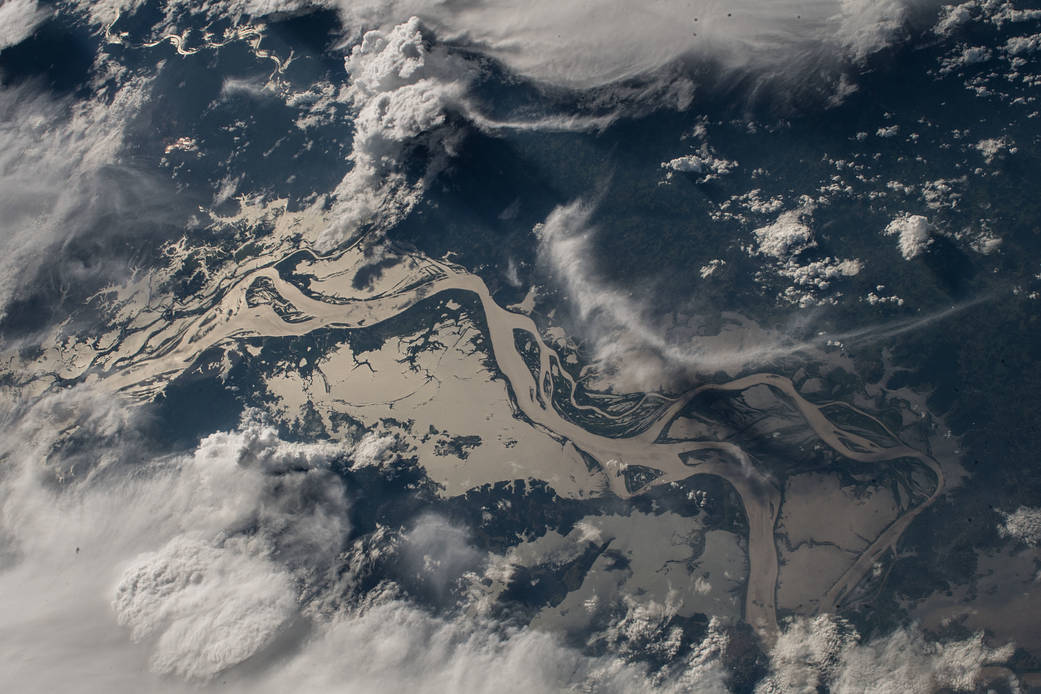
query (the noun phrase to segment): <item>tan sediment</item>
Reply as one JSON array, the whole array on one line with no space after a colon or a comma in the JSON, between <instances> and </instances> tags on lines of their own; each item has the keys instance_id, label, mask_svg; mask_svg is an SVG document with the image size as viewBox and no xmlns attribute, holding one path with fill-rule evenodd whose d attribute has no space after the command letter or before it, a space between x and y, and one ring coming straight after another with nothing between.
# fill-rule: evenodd
<instances>
[{"instance_id":1,"label":"tan sediment","mask_svg":"<svg viewBox=\"0 0 1041 694\"><path fill-rule=\"evenodd\" d=\"M848 567L849 563L903 511L897 493L890 484L843 484L838 472L820 471L789 476L786 480L781 514L775 531L778 541L778 550L782 562L778 586L778 606L799 614L813 614L817 612L821 598Z\"/></svg>"},{"instance_id":2,"label":"tan sediment","mask_svg":"<svg viewBox=\"0 0 1041 694\"><path fill-rule=\"evenodd\" d=\"M156 324L155 330L126 343L123 350L95 363L97 376L113 388L140 399L151 399L169 380L185 370L206 348L230 344L245 337L303 335L323 327L356 328L372 326L395 317L424 299L449 291L470 293L480 302L494 362L509 388L513 407L533 428L555 444L559 456L554 464L566 461L573 469L554 475L545 469L533 472L564 486L572 485L587 494L602 493L604 486L619 497L631 497L622 472L627 465L645 466L663 473L651 484L665 484L699 474L717 475L730 483L741 498L748 523L748 580L743 614L769 645L777 635L776 596L779 566L774 534L782 492L737 445L726 441L663 441L658 439L691 398L705 391L740 391L759 386L771 387L790 401L819 439L843 456L860 462L882 463L900 458L916 458L935 472L938 484L928 499L891 522L826 592L820 603L822 611L834 610L888 549L893 547L908 524L942 492L944 480L941 468L932 458L897 441L885 447L859 434L845 431L830 421L818 407L800 395L790 380L772 373L751 374L726 383L702 385L680 398L664 403L654 424L635 437L615 438L598 435L563 417L553 406L553 382L546 378L557 355L546 343L532 317L497 306L483 280L456 266L405 253L369 288L357 291L351 286L352 271L364 262L356 248L327 259L318 257L307 266L312 275L307 292L279 275L272 262L235 279L207 312L182 320ZM260 277L271 283L282 299L308 318L294 323L283 320L269 305L248 306L245 292ZM527 332L538 348L538 365L535 377L515 345L514 331ZM376 405L388 402L386 386L369 383L350 388L361 402ZM589 474L576 450L582 451L600 464L603 473ZM575 384L565 370L560 369L574 407ZM607 419L623 417L586 405L582 407ZM504 465L501 479L515 479L517 472ZM720 455L705 459L690 458L696 452L715 452ZM455 481L462 487L469 480L464 476ZM403 389L401 397L412 397L414 392ZM481 435L494 435L490 428Z\"/></svg>"},{"instance_id":3,"label":"tan sediment","mask_svg":"<svg viewBox=\"0 0 1041 694\"><path fill-rule=\"evenodd\" d=\"M985 550L978 553L976 570L969 589L968 585L952 586L950 591L938 591L914 605L912 613L925 629L939 631L951 623L957 623L967 629L1000 634L1020 648L1033 652L1041 651L1041 634L1037 627L1037 615L1041 613L1041 584L1037 567L1038 551L1027 548L1007 547Z\"/></svg>"}]
</instances>

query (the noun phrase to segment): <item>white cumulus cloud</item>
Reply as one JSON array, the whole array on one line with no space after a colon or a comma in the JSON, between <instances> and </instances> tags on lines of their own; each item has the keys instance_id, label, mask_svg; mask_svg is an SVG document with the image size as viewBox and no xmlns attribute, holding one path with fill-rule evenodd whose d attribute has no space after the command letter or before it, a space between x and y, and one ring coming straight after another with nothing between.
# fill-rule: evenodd
<instances>
[{"instance_id":1,"label":"white cumulus cloud","mask_svg":"<svg viewBox=\"0 0 1041 694\"><path fill-rule=\"evenodd\" d=\"M813 232L808 223L813 209L799 208L783 212L772 224L753 230L757 243L756 253L784 261L804 251L817 245Z\"/></svg>"},{"instance_id":2,"label":"white cumulus cloud","mask_svg":"<svg viewBox=\"0 0 1041 694\"><path fill-rule=\"evenodd\" d=\"M771 651L771 673L756 687L756 694L791 694L804 692L811 694L822 687L837 694L888 694L892 692L905 692L909 694L928 694L945 688L957 691L975 691L982 680L983 665L1004 662L1013 655L1012 645L991 648L984 643L982 633L960 641L936 642L927 640L918 628L901 628L883 637L863 642L856 630L845 620L826 614L810 618L802 617L791 620Z\"/></svg>"},{"instance_id":3,"label":"white cumulus cloud","mask_svg":"<svg viewBox=\"0 0 1041 694\"><path fill-rule=\"evenodd\" d=\"M1032 547L1041 546L1041 508L1021 506L1014 512L1004 514L1005 520L999 528L1000 534L1023 542Z\"/></svg>"},{"instance_id":4,"label":"white cumulus cloud","mask_svg":"<svg viewBox=\"0 0 1041 694\"><path fill-rule=\"evenodd\" d=\"M418 201L427 182L443 169L454 152L461 131L449 122L450 112L457 110L468 86L473 68L438 45L431 46L425 37L419 20L414 17L386 31L368 31L344 61L351 80L348 95L357 111L349 171L334 191L333 224L318 240L319 248L330 249L351 238L366 225L375 223L383 230L399 221ZM417 182L408 180L402 165L405 154L421 144L427 151L426 171Z\"/></svg>"},{"instance_id":5,"label":"white cumulus cloud","mask_svg":"<svg viewBox=\"0 0 1041 694\"><path fill-rule=\"evenodd\" d=\"M910 260L920 255L932 242L933 227L923 215L903 215L891 221L886 227L883 233L888 236L897 236L899 249L904 260Z\"/></svg>"},{"instance_id":6,"label":"white cumulus cloud","mask_svg":"<svg viewBox=\"0 0 1041 694\"><path fill-rule=\"evenodd\" d=\"M248 549L233 541L220 546L180 535L159 550L137 556L121 577L113 603L118 623L129 628L134 639L140 640L153 635L157 637L151 661L152 670L160 674L171 674L194 679L207 679L255 654L274 639L283 625L293 616L296 607L289 575L264 558L251 555Z\"/></svg>"}]
</instances>

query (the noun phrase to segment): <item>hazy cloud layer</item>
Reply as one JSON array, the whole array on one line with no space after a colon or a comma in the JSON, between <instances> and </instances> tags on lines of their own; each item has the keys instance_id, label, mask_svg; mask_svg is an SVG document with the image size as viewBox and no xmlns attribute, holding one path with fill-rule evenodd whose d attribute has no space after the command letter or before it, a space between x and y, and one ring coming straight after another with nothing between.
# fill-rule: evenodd
<instances>
[{"instance_id":1,"label":"hazy cloud layer","mask_svg":"<svg viewBox=\"0 0 1041 694\"><path fill-rule=\"evenodd\" d=\"M136 557L120 578L113 604L118 623L129 628L134 641L156 636L151 668L158 674L172 674L192 679L206 679L248 658L270 643L280 629L294 614L295 606L288 573L273 568L264 558L251 555L248 543L229 542L219 547L199 539L178 536L158 550Z\"/></svg>"},{"instance_id":2,"label":"hazy cloud layer","mask_svg":"<svg viewBox=\"0 0 1041 694\"><path fill-rule=\"evenodd\" d=\"M635 391L670 390L681 386L685 379L718 371L733 372L788 355L797 350L812 348L811 344L788 339L781 335L760 330L750 324L729 323L716 335L698 335L699 318L693 309L684 319L666 323L638 292L648 287L636 287L634 291L625 291L598 272L593 259L595 226L590 222L596 207L584 201L577 201L555 209L535 230L539 243L539 262L565 294L578 321L578 335L593 347L593 361L611 386ZM767 252L779 252L784 258L814 244L810 230L796 216L780 227L779 239L771 232L764 235ZM829 258L822 264L804 266L794 262L783 266L796 275L802 271L807 285L827 284L829 272L843 277L859 271L859 266L849 267Z\"/></svg>"},{"instance_id":3,"label":"hazy cloud layer","mask_svg":"<svg viewBox=\"0 0 1041 694\"><path fill-rule=\"evenodd\" d=\"M760 85L775 79L795 85L821 80L831 83L846 66L857 62L905 37L907 25L920 9L928 13L942 3L926 0L785 0L767 3L745 0L722 4L711 0L668 0L648 4L617 0L597 0L581 3L562 3L551 0L484 2L464 0L366 0L339 3L349 25L389 24L415 13L444 39L466 45L501 60L520 74L552 84L586 88L647 76L675 63L712 64L725 70L750 74Z\"/></svg>"},{"instance_id":4,"label":"hazy cloud layer","mask_svg":"<svg viewBox=\"0 0 1041 694\"><path fill-rule=\"evenodd\" d=\"M81 386L26 405L6 400L4 415L9 425L2 449L7 465L0 486L4 572L0 573L0 666L8 684L21 691L204 691L211 687L234 692L368 692L376 688L428 692L548 692L571 686L607 692L657 691L641 667L612 657L590 658L564 645L553 635L529 629L505 628L470 611L435 617L388 587L373 591L359 604L347 607L336 598L352 589L342 582L381 552L396 552L397 541L379 532L365 551L344 543L348 530L343 484L329 470L330 460L350 453L327 445L286 443L265 423L248 417L237 430L209 435L188 455L148 460L134 444L135 417L118 401ZM463 531L434 516L424 516L400 539L401 554L412 569L446 583L484 562ZM60 462L72 436L96 445L90 464L81 460L74 475Z\"/></svg>"},{"instance_id":5,"label":"hazy cloud layer","mask_svg":"<svg viewBox=\"0 0 1041 694\"><path fill-rule=\"evenodd\" d=\"M84 100L53 96L29 83L0 89L0 234L0 317L13 299L18 298L40 270L46 267L52 282L63 288L83 280L99 284L107 277L123 280L129 272L125 267L105 267L111 259L103 247L103 238L140 236L173 220L168 192L153 176L135 170L124 161L123 152L128 129L151 93L148 78L129 77L119 87ZM63 253L67 245L77 238L98 249L89 268L73 254Z\"/></svg>"},{"instance_id":6,"label":"hazy cloud layer","mask_svg":"<svg viewBox=\"0 0 1041 694\"><path fill-rule=\"evenodd\" d=\"M39 6L37 0L5 0L0 6L0 50L16 45L30 36L42 22L50 16L50 12L47 8Z\"/></svg>"},{"instance_id":7,"label":"hazy cloud layer","mask_svg":"<svg viewBox=\"0 0 1041 694\"><path fill-rule=\"evenodd\" d=\"M485 556L469 543L467 532L435 516L423 515L401 533L381 531L349 544L344 483L331 470L332 462L353 453L330 445L289 443L256 416L248 416L237 429L208 436L189 454L150 459L133 434L137 418L119 400L82 386L29 403L3 400L5 474L0 480L0 546L4 569L0 574L0 666L10 687L22 691L268 692L299 691L304 693L391 691L492 693L572 690L606 692L726 692L728 679L722 661L730 644L724 628L714 620L703 642L680 654L678 632L669 624L675 607L631 595L625 613L597 636L619 652L594 658L563 644L554 634L494 622L479 600L435 616L387 582L352 602L339 599L355 590L352 582L383 555L400 557L405 568L440 586L502 573L502 557ZM943 685L961 691L979 684L983 665L1008 659L1011 648L990 649L979 635L951 643L933 644L912 628L865 643L847 623L827 616L791 622L771 653L771 672L759 692L811 692L821 683L838 692L863 691L864 682L878 684L873 691L929 692ZM654 676L629 658L647 652L668 658L673 665ZM64 460L75 441L92 448L88 457Z\"/></svg>"},{"instance_id":8,"label":"hazy cloud layer","mask_svg":"<svg viewBox=\"0 0 1041 694\"><path fill-rule=\"evenodd\" d=\"M41 690L54 677L76 678L83 660L120 661L121 677L149 677L149 672L203 681L253 656L280 636L289 622L306 607L299 599L310 586L325 585L348 528L342 486L327 466L336 451L328 446L285 443L267 425L248 420L239 431L213 434L202 441L194 454L165 459L134 461L133 419L120 403L83 387L46 398L23 411L9 409L18 423L9 429L4 446L8 469L0 485L4 539L12 565L0 576L5 614L12 615L12 628L0 634L1 667L27 690ZM62 452L79 444L94 447L89 458L64 465ZM41 661L68 662L72 664L61 673L38 668ZM98 631L98 642L82 639L87 625ZM76 629L66 620L90 620ZM45 576L61 576L59 583L39 580Z\"/></svg>"}]
</instances>

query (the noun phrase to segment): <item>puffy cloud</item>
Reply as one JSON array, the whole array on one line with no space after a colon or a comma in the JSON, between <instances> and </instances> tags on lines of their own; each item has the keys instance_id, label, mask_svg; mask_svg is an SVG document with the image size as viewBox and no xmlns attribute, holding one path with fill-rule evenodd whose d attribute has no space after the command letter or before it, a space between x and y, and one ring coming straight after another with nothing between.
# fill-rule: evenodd
<instances>
[{"instance_id":1,"label":"puffy cloud","mask_svg":"<svg viewBox=\"0 0 1041 694\"><path fill-rule=\"evenodd\" d=\"M1006 52L1011 55L1018 56L1030 54L1034 53L1041 49L1041 34L1033 34L1035 35L1013 37L1008 39L1004 47Z\"/></svg>"},{"instance_id":2,"label":"puffy cloud","mask_svg":"<svg viewBox=\"0 0 1041 694\"><path fill-rule=\"evenodd\" d=\"M784 212L772 224L753 230L757 243L756 253L779 260L785 261L802 252L817 245L812 230L808 224L813 208L799 208Z\"/></svg>"},{"instance_id":3,"label":"puffy cloud","mask_svg":"<svg viewBox=\"0 0 1041 694\"><path fill-rule=\"evenodd\" d=\"M964 176L958 179L938 179L925 182L922 186L921 195L927 206L932 209L953 208L957 205L962 195L958 188L963 187L967 180Z\"/></svg>"},{"instance_id":4,"label":"puffy cloud","mask_svg":"<svg viewBox=\"0 0 1041 694\"><path fill-rule=\"evenodd\" d=\"M381 434L375 431L365 433L355 446L353 450L353 462L352 467L362 468L367 467L379 467L388 461L397 442L397 438L392 434Z\"/></svg>"},{"instance_id":5,"label":"puffy cloud","mask_svg":"<svg viewBox=\"0 0 1041 694\"><path fill-rule=\"evenodd\" d=\"M904 215L893 220L887 225L883 233L888 236L898 236L898 247L905 260L910 260L921 254L932 242L933 227L925 217L920 215Z\"/></svg>"},{"instance_id":6,"label":"puffy cloud","mask_svg":"<svg viewBox=\"0 0 1041 694\"><path fill-rule=\"evenodd\" d=\"M296 126L302 130L306 130L336 122L339 112L349 100L347 85L336 86L328 82L320 82L310 86L307 90L290 94L286 100L287 105L300 110L302 114L295 122Z\"/></svg>"},{"instance_id":7,"label":"puffy cloud","mask_svg":"<svg viewBox=\"0 0 1041 694\"><path fill-rule=\"evenodd\" d=\"M713 259L706 264L701 266L699 269L699 275L702 279L706 279L714 274L720 268L726 265L726 261L721 259Z\"/></svg>"},{"instance_id":8,"label":"puffy cloud","mask_svg":"<svg viewBox=\"0 0 1041 694\"><path fill-rule=\"evenodd\" d=\"M757 246L747 249L751 254L769 257L774 261L774 270L778 275L792 280L793 284L782 291L779 298L790 303L805 307L814 305L822 301L817 292L829 289L834 280L858 275L864 267L859 259L839 259L830 256L810 261L804 259L803 254L818 245L810 225L814 208L808 204L780 214L774 222L753 231Z\"/></svg>"},{"instance_id":9,"label":"puffy cloud","mask_svg":"<svg viewBox=\"0 0 1041 694\"><path fill-rule=\"evenodd\" d=\"M832 16L831 21L836 30L834 40L846 50L848 56L855 60L860 61L889 46L903 35L907 28L909 11L935 3L906 2L902 0L841 0L838 11Z\"/></svg>"},{"instance_id":10,"label":"puffy cloud","mask_svg":"<svg viewBox=\"0 0 1041 694\"><path fill-rule=\"evenodd\" d=\"M993 53L989 48L982 46L973 46L963 48L955 52L951 55L941 61L941 73L945 74L953 71L957 69L980 64L989 60L993 57Z\"/></svg>"},{"instance_id":11,"label":"puffy cloud","mask_svg":"<svg viewBox=\"0 0 1041 694\"><path fill-rule=\"evenodd\" d=\"M836 677L842 655L857 643L858 634L846 621L827 615L821 615L810 619L797 619L790 623L777 640L771 651L771 674L756 687L756 694L784 694L802 692L811 694Z\"/></svg>"},{"instance_id":12,"label":"puffy cloud","mask_svg":"<svg viewBox=\"0 0 1041 694\"><path fill-rule=\"evenodd\" d=\"M877 305L892 304L899 306L904 306L904 299L894 295L885 295L885 285L877 285L875 291L869 292L864 299L868 303L873 306Z\"/></svg>"},{"instance_id":13,"label":"puffy cloud","mask_svg":"<svg viewBox=\"0 0 1041 694\"><path fill-rule=\"evenodd\" d=\"M697 174L707 181L729 174L737 166L737 162L715 156L705 149L698 154L693 154L675 158L667 162L663 162L661 166L669 171L669 176L673 173L690 173Z\"/></svg>"},{"instance_id":14,"label":"puffy cloud","mask_svg":"<svg viewBox=\"0 0 1041 694\"><path fill-rule=\"evenodd\" d=\"M901 628L886 636L862 644L858 633L848 622L830 615L820 615L812 618L796 618L789 623L771 651L771 672L756 688L756 694L793 694L797 692L812 694L824 687L837 694L907 692L911 694L927 694L945 688L957 691L974 691L981 682L983 665L1000 663L1012 657L1013 646L990 648L983 643L983 634L976 634L964 640L941 643L929 641L917 628Z\"/></svg>"},{"instance_id":15,"label":"puffy cloud","mask_svg":"<svg viewBox=\"0 0 1041 694\"><path fill-rule=\"evenodd\" d=\"M637 600L629 596L622 597L627 612L620 620L611 624L604 633L596 635L597 640L602 640L612 651L633 654L650 653L660 658L671 660L676 657L682 646L683 630L671 622L677 613L678 607L671 598L676 597L671 594L664 604L651 600Z\"/></svg>"},{"instance_id":16,"label":"puffy cloud","mask_svg":"<svg viewBox=\"0 0 1041 694\"><path fill-rule=\"evenodd\" d=\"M161 24L164 31L172 30L178 14L188 12L211 19L226 18L239 25L245 17L260 18L275 14L289 14L335 4L333 0L169 0L161 7L164 14ZM134 14L147 0L72 0L72 4L97 28L106 28L124 14Z\"/></svg>"},{"instance_id":17,"label":"puffy cloud","mask_svg":"<svg viewBox=\"0 0 1041 694\"><path fill-rule=\"evenodd\" d=\"M416 583L427 594L440 600L447 596L458 581L466 572L476 569L486 558L472 546L467 529L456 526L439 516L425 513L402 538L399 555L408 578Z\"/></svg>"},{"instance_id":18,"label":"puffy cloud","mask_svg":"<svg viewBox=\"0 0 1041 694\"><path fill-rule=\"evenodd\" d=\"M612 652L635 657L651 656L664 665L653 675L660 691L694 691L706 694L724 694L729 691L728 683L729 675L723 663L730 641L726 628L721 620L715 617L711 618L706 632L696 644L687 644L683 630L675 621L679 605L675 594L670 593L664 604L645 597L623 596L624 613L604 629L589 636L589 641Z\"/></svg>"},{"instance_id":19,"label":"puffy cloud","mask_svg":"<svg viewBox=\"0 0 1041 694\"><path fill-rule=\"evenodd\" d=\"M933 29L938 35L947 36L953 34L956 30L970 21L978 4L975 0L970 0L957 5L944 5L941 10L936 24Z\"/></svg>"},{"instance_id":20,"label":"puffy cloud","mask_svg":"<svg viewBox=\"0 0 1041 694\"><path fill-rule=\"evenodd\" d=\"M39 6L37 0L8 0L0 5L0 50L19 44L34 33L37 27L49 17L50 13L48 9Z\"/></svg>"},{"instance_id":21,"label":"puffy cloud","mask_svg":"<svg viewBox=\"0 0 1041 694\"><path fill-rule=\"evenodd\" d=\"M248 532L258 544L253 550L265 549L294 568L312 571L333 559L348 529L342 484L328 468L330 460L345 453L334 445L321 443L294 443L282 441L272 427L255 419L247 418L238 431L214 433L201 441L193 455L180 464L177 489L186 495L179 517L190 522L186 529L214 538L238 532Z\"/></svg>"},{"instance_id":22,"label":"puffy cloud","mask_svg":"<svg viewBox=\"0 0 1041 694\"><path fill-rule=\"evenodd\" d=\"M480 694L547 692L564 690L609 692L683 691L677 686L655 687L642 668L613 657L590 658L562 644L554 635L532 629L502 630L483 620L460 617L452 619L439 618L393 597L378 599L352 615L334 620L299 654L264 681L264 691L343 692L365 692L383 689L428 693L452 691Z\"/></svg>"},{"instance_id":23,"label":"puffy cloud","mask_svg":"<svg viewBox=\"0 0 1041 694\"><path fill-rule=\"evenodd\" d=\"M850 694L862 692L866 694L884 694L897 691L913 694L928 694L945 688L957 691L976 691L982 680L982 667L987 664L1004 662L1013 656L1013 647L1009 645L991 649L984 644L982 632L963 640L944 643L928 642L917 629L899 629L890 635L847 650L843 655L841 666L833 680L832 690L839 694Z\"/></svg>"},{"instance_id":24,"label":"puffy cloud","mask_svg":"<svg viewBox=\"0 0 1041 694\"><path fill-rule=\"evenodd\" d=\"M792 280L792 286L786 288L781 296L791 303L805 307L814 305L822 301L817 292L829 289L833 281L858 275L863 270L863 262L858 259L839 259L832 257L827 257L802 264L791 260L778 269L778 274Z\"/></svg>"},{"instance_id":25,"label":"puffy cloud","mask_svg":"<svg viewBox=\"0 0 1041 694\"><path fill-rule=\"evenodd\" d=\"M392 27L367 31L344 61L351 83L344 94L356 111L349 170L335 190L331 225L321 233L316 244L320 250L329 250L369 229L378 235L400 221L414 207L431 181L449 165L468 126L493 133L502 130L578 131L603 129L617 118L617 109L608 108L608 113L549 115L500 121L483 114L467 93L480 68L476 61L464 58L461 51L448 49L445 45L458 43L451 37L444 43L415 15ZM663 90L651 90L657 98L667 93L683 106L689 103L690 94L673 84ZM411 155L422 152L423 171L407 173L404 161ZM733 162L717 161L720 172ZM616 99L608 99L616 107Z\"/></svg>"},{"instance_id":26,"label":"puffy cloud","mask_svg":"<svg viewBox=\"0 0 1041 694\"><path fill-rule=\"evenodd\" d=\"M157 635L151 662L152 669L159 674L171 674L194 679L207 679L253 655L270 643L295 612L296 607L289 575L264 558L253 556L235 541L219 546L180 535L159 550L138 556L122 575L113 604L118 622L129 628L135 641Z\"/></svg>"},{"instance_id":27,"label":"puffy cloud","mask_svg":"<svg viewBox=\"0 0 1041 694\"><path fill-rule=\"evenodd\" d=\"M420 21L414 17L386 31L368 31L344 61L351 80L348 95L357 111L349 171L334 192L333 223L318 240L319 248L330 249L351 238L365 226L372 224L384 231L401 219L419 199L426 184L446 166L461 135L459 128L450 123L450 113L458 110L474 70L465 60L452 55L439 45L432 45L424 36ZM409 180L402 163L405 155L421 145L427 152L426 170L418 180Z\"/></svg>"},{"instance_id":28,"label":"puffy cloud","mask_svg":"<svg viewBox=\"0 0 1041 694\"><path fill-rule=\"evenodd\" d=\"M974 146L976 150L980 152L987 164L992 164L996 159L1000 159L1008 154L1013 154L1017 152L1018 148L1014 146L1004 137L998 138L989 138L981 140Z\"/></svg>"},{"instance_id":29,"label":"puffy cloud","mask_svg":"<svg viewBox=\"0 0 1041 694\"><path fill-rule=\"evenodd\" d=\"M712 617L709 623L707 632L699 644L693 648L686 660L685 666L678 676L679 684L683 691L714 692L728 692L726 669L722 666L721 659L726 652L730 640L722 628L722 624L718 618Z\"/></svg>"},{"instance_id":30,"label":"puffy cloud","mask_svg":"<svg viewBox=\"0 0 1041 694\"><path fill-rule=\"evenodd\" d=\"M1017 9L1013 3L1006 0L967 0L958 4L942 5L936 23L932 29L941 36L950 36L970 22L986 22L992 24L1000 29L1009 23L1019 23L1041 19L1041 9Z\"/></svg>"},{"instance_id":31,"label":"puffy cloud","mask_svg":"<svg viewBox=\"0 0 1041 694\"><path fill-rule=\"evenodd\" d=\"M1004 514L1005 520L999 527L999 531L1002 536L1009 537L1023 542L1032 547L1041 546L1041 509L1021 506L1014 512Z\"/></svg>"}]
</instances>

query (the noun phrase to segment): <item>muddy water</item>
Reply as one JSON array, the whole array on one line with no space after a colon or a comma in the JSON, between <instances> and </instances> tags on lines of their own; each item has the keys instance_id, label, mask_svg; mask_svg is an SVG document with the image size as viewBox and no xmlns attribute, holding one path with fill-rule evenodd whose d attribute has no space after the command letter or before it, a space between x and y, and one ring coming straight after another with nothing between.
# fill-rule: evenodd
<instances>
[{"instance_id":1,"label":"muddy water","mask_svg":"<svg viewBox=\"0 0 1041 694\"><path fill-rule=\"evenodd\" d=\"M225 292L218 304L202 315L165 327L135 344L133 353L120 353L99 376L110 385L140 399L148 399L170 379L183 371L206 349L242 337L303 335L324 327L361 328L389 320L425 299L447 291L465 291L477 297L484 313L493 359L508 383L513 406L531 422L535 430L584 452L599 461L609 490L621 497L631 496L621 471L625 465L642 465L662 472L652 485L681 480L695 474L714 474L728 481L740 495L748 521L749 574L744 610L746 619L769 644L777 635L776 592L779 568L774 532L782 496L778 487L737 445L723 441L662 442L661 435L690 399L707 390L740 391L763 384L789 400L820 439L842 456L859 461L880 464L900 458L916 458L934 471L938 485L927 500L896 518L827 591L821 609L834 610L888 549L894 546L909 523L942 492L944 480L941 468L931 457L901 444L884 447L856 433L845 431L830 421L818 407L801 396L789 379L770 373L751 374L727 383L702 385L662 409L654 426L633 437L615 438L598 435L569 420L553 408L552 362L559 357L543 340L532 318L496 305L482 279L450 264L406 255L411 273L388 277L386 290L362 296L351 288L351 276L332 273L319 283L324 292L335 286L337 299L324 301L281 277L273 264L250 273ZM266 278L283 298L309 319L286 322L268 305L248 306L246 291L259 278ZM516 346L514 331L527 332L538 347L538 367L535 376ZM689 454L707 450L721 454L702 461ZM555 371L573 393L575 384L563 370ZM618 417L589 406L582 406L607 418Z\"/></svg>"}]
</instances>

